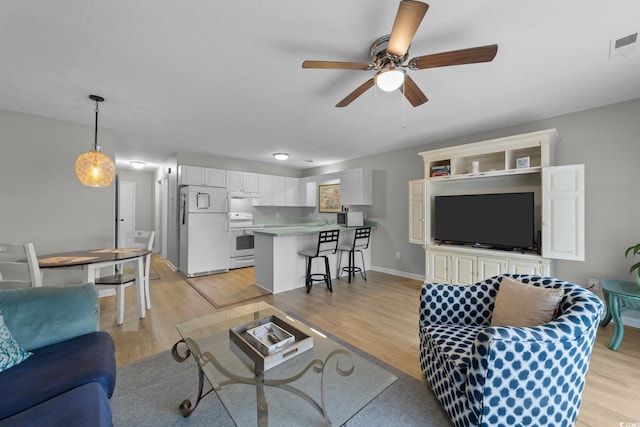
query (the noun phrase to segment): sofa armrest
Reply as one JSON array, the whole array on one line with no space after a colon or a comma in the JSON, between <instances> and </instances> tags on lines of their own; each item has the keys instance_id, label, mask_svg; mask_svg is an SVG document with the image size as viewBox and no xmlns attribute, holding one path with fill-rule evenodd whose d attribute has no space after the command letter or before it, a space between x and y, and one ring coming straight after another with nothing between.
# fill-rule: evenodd
<instances>
[{"instance_id":1,"label":"sofa armrest","mask_svg":"<svg viewBox=\"0 0 640 427\"><path fill-rule=\"evenodd\" d=\"M99 308L98 291L93 283L76 286L46 287L4 290L0 290L0 310L3 314L7 326L16 340L25 350L29 351L92 332L99 331Z\"/></svg>"},{"instance_id":2,"label":"sofa armrest","mask_svg":"<svg viewBox=\"0 0 640 427\"><path fill-rule=\"evenodd\" d=\"M420 298L420 315L419 324L420 328L430 324L453 324L476 325L488 325L490 321L496 294L495 284L482 282L472 286L431 283L422 284Z\"/></svg>"}]
</instances>

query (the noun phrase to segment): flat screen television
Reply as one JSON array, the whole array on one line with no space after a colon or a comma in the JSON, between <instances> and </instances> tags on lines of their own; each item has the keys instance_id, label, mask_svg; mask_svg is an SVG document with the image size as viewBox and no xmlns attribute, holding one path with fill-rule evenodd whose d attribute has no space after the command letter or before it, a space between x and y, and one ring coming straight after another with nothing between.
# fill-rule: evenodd
<instances>
[{"instance_id":1,"label":"flat screen television","mask_svg":"<svg viewBox=\"0 0 640 427\"><path fill-rule=\"evenodd\" d=\"M528 249L534 247L534 192L529 192L515 193L436 196L434 202L434 237L435 241L479 245L502 249Z\"/></svg>"}]
</instances>

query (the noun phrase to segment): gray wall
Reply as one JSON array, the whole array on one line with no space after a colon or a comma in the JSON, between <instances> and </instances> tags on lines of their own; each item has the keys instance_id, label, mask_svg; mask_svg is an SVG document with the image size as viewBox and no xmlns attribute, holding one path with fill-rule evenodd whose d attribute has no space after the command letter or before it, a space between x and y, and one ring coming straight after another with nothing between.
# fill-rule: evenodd
<instances>
[{"instance_id":1,"label":"gray wall","mask_svg":"<svg viewBox=\"0 0 640 427\"><path fill-rule=\"evenodd\" d=\"M422 178L424 173L422 160L418 153L427 150L552 128L556 128L561 139L555 150L555 165L585 164L586 176L586 262L560 261L555 262L555 276L586 285L588 278L614 278L629 279L628 269L632 262L624 257L624 250L629 246L640 241L640 200L634 187L640 180L640 169L637 165L640 154L640 99L631 101L598 108L449 140L422 144L415 147L348 161L322 168L307 169L302 172L304 176L357 167L368 167L374 169L374 195L373 206L363 209L379 226L372 249L372 265L424 276L424 251L420 246L408 244L408 180ZM398 250L402 254L399 261L393 257Z\"/></svg>"},{"instance_id":2,"label":"gray wall","mask_svg":"<svg viewBox=\"0 0 640 427\"><path fill-rule=\"evenodd\" d=\"M18 243L33 241L38 255L65 251L109 247L114 246L115 204L115 184L105 188L84 187L75 176L75 161L78 155L91 149L94 136L94 127L3 110L0 110L0 241ZM113 159L116 143L116 134L110 130L100 129L98 141L103 151ZM49 285L81 280L79 274L70 279L69 272L44 270L44 279Z\"/></svg>"},{"instance_id":3,"label":"gray wall","mask_svg":"<svg viewBox=\"0 0 640 427\"><path fill-rule=\"evenodd\" d=\"M75 161L77 156L93 148L94 127L3 110L0 111L0 241L8 242L24 242L33 241L39 254L104 247L111 247L114 243L115 199L115 184L105 188L84 187L75 176ZM103 151L113 159L117 139L113 130L99 129L98 141Z\"/></svg>"}]
</instances>

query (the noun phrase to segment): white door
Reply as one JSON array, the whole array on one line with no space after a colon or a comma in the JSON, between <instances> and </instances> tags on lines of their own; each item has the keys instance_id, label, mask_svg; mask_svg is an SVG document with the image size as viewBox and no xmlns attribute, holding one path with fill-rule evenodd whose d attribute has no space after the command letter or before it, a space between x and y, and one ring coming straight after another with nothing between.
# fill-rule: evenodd
<instances>
[{"instance_id":1,"label":"white door","mask_svg":"<svg viewBox=\"0 0 640 427\"><path fill-rule=\"evenodd\" d=\"M477 262L477 257L473 256L453 254L451 258L452 271L451 284L460 285L471 285L476 283L477 279L475 274Z\"/></svg>"},{"instance_id":2,"label":"white door","mask_svg":"<svg viewBox=\"0 0 640 427\"><path fill-rule=\"evenodd\" d=\"M136 188L136 183L128 181L118 181L118 247L124 247L123 236L125 232L131 232L135 231L135 210Z\"/></svg>"},{"instance_id":3,"label":"white door","mask_svg":"<svg viewBox=\"0 0 640 427\"><path fill-rule=\"evenodd\" d=\"M585 230L584 165L570 165L542 168L542 191L543 199L542 204L543 208L542 217L542 254L544 258L575 260L584 261L585 251Z\"/></svg>"}]
</instances>

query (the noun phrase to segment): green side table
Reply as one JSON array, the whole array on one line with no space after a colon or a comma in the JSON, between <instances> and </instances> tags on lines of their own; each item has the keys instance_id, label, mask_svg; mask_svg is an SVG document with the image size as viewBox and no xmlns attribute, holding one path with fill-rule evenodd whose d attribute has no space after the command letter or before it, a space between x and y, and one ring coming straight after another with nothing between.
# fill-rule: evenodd
<instances>
[{"instance_id":1,"label":"green side table","mask_svg":"<svg viewBox=\"0 0 640 427\"><path fill-rule=\"evenodd\" d=\"M600 322L600 326L605 327L612 319L614 323L614 333L608 345L609 348L615 351L618 349L624 334L623 325L621 316L624 311L635 311L640 312L640 287L634 282L611 279L603 279L600 281L602 288L604 297L607 302L607 308L605 316Z\"/></svg>"}]
</instances>

